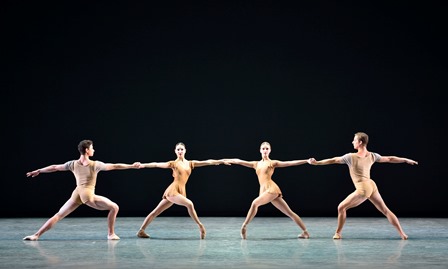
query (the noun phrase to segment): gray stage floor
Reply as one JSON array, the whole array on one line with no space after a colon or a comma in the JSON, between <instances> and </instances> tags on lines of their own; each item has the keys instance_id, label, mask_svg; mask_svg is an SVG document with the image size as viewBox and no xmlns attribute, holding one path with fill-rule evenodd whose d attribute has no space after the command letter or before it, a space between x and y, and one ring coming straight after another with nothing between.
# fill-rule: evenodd
<instances>
[{"instance_id":1,"label":"gray stage floor","mask_svg":"<svg viewBox=\"0 0 448 269\"><path fill-rule=\"evenodd\" d=\"M386 218L348 218L342 240L333 240L332 236L336 226L336 218L303 218L311 235L310 239L306 240L297 238L300 229L287 217L270 218L256 217L248 227L248 240L240 239L239 230L244 218L240 217L200 217L207 230L207 238L200 241L198 228L189 217L158 217L147 229L152 238L148 239L137 238L135 234L144 218L132 218L118 217L115 230L122 240L114 241L107 241L106 217L90 218L72 218L68 217L60 222L37 241L22 241L23 237L34 233L47 219L41 218L24 218L0 219L0 268L177 268L354 268L448 268L448 218L400 218L401 223L410 240L401 240L396 231L388 222Z\"/></svg>"}]
</instances>

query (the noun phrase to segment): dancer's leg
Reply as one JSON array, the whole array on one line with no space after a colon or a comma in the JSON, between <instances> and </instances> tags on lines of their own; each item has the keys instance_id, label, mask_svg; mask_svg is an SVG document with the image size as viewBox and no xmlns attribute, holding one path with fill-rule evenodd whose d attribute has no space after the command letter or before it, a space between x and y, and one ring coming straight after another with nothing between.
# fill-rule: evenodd
<instances>
[{"instance_id":1,"label":"dancer's leg","mask_svg":"<svg viewBox=\"0 0 448 269\"><path fill-rule=\"evenodd\" d=\"M200 221L195 210L193 202L184 196L179 194L178 195L167 197L169 201L178 205L181 205L186 207L190 216L196 223L199 227L200 231L200 237L201 239L205 239L206 233L205 227L204 226Z\"/></svg>"},{"instance_id":2,"label":"dancer's leg","mask_svg":"<svg viewBox=\"0 0 448 269\"><path fill-rule=\"evenodd\" d=\"M47 220L35 234L24 237L23 240L27 240L36 241L43 234L50 229L59 221L68 215L72 212L77 208L78 208L80 204L76 202L71 199L69 199L60 209L54 216Z\"/></svg>"},{"instance_id":3,"label":"dancer's leg","mask_svg":"<svg viewBox=\"0 0 448 269\"><path fill-rule=\"evenodd\" d=\"M258 209L258 207L266 204L273 201L274 199L278 197L278 194L273 194L265 192L266 193L263 193L255 199L254 199L248 212L245 220L241 228L241 235L242 239L246 239L247 237L247 228L246 226L250 223L257 213Z\"/></svg>"},{"instance_id":4,"label":"dancer's leg","mask_svg":"<svg viewBox=\"0 0 448 269\"><path fill-rule=\"evenodd\" d=\"M289 205L286 202L282 197L278 197L271 202L273 205L283 213L289 217L303 230L302 234L299 235L299 238L307 239L309 238L309 234L304 223L300 217L294 212L290 209Z\"/></svg>"},{"instance_id":5,"label":"dancer's leg","mask_svg":"<svg viewBox=\"0 0 448 269\"><path fill-rule=\"evenodd\" d=\"M86 202L85 204L95 209L100 210L108 210L109 212L107 219L108 225L108 239L111 240L116 240L120 239L115 233L114 227L115 227L116 216L117 216L119 210L119 206L106 197L98 195L94 195L92 199Z\"/></svg>"},{"instance_id":6,"label":"dancer's leg","mask_svg":"<svg viewBox=\"0 0 448 269\"><path fill-rule=\"evenodd\" d=\"M356 191L346 197L338 206L338 225L334 237L333 235L333 239L340 239L342 238L341 233L346 220L346 211L349 209L357 206L364 202L367 198L364 196L356 193Z\"/></svg>"},{"instance_id":7,"label":"dancer's leg","mask_svg":"<svg viewBox=\"0 0 448 269\"><path fill-rule=\"evenodd\" d=\"M138 232L137 231L137 236L141 238L147 238L151 237L149 235L145 233L145 230L150 223L158 216L167 209L173 205L174 204L166 199L162 199L158 205L153 211L149 213L143 222Z\"/></svg>"},{"instance_id":8,"label":"dancer's leg","mask_svg":"<svg viewBox=\"0 0 448 269\"><path fill-rule=\"evenodd\" d=\"M380 194L379 191L375 191L377 192L373 193L369 200L373 203L378 210L386 216L388 220L397 230L399 234L403 240L407 240L409 238L408 237L404 232L396 215L387 207Z\"/></svg>"}]
</instances>

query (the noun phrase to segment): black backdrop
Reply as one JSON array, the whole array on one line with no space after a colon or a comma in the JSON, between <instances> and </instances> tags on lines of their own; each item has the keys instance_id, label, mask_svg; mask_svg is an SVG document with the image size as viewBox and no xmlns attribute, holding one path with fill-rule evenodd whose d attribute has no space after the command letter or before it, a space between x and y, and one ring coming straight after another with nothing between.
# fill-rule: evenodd
<instances>
[{"instance_id":1,"label":"black backdrop","mask_svg":"<svg viewBox=\"0 0 448 269\"><path fill-rule=\"evenodd\" d=\"M446 114L442 97L447 77L445 15L438 2L378 1L347 2L321 1L291 5L275 1L237 2L218 1L153 3L69 2L49 5L34 1L4 1L1 11L3 48L2 108L4 152L0 216L5 217L50 217L67 200L76 184L71 172L43 174L31 180L25 177L27 171L78 158L77 145L81 139L93 139L96 151L94 159L106 162L167 161L175 158L174 145L182 140L187 146L187 160L230 158L258 160L260 142L269 141L272 146L271 158L282 160L335 157L353 151L351 141L355 132L364 131L370 135L369 150L382 154L408 157L419 161L418 167L402 164L374 164L372 174L387 205L400 217L447 217L445 179L441 169L444 158ZM315 166L303 165L275 170L274 178L291 208L301 216L336 216L336 207L353 189L346 165ZM253 170L239 166L212 166L195 169L187 185L187 195L194 203L199 216L244 216L258 192L258 183ZM96 192L120 204L120 216L146 216L158 203L164 190L172 182L171 171L162 168L103 172L99 174ZM350 216L380 216L372 204L366 203L350 211ZM71 216L98 216L106 214L82 206ZM271 204L259 209L259 216L281 216ZM173 206L163 214L188 216L185 207Z\"/></svg>"}]
</instances>

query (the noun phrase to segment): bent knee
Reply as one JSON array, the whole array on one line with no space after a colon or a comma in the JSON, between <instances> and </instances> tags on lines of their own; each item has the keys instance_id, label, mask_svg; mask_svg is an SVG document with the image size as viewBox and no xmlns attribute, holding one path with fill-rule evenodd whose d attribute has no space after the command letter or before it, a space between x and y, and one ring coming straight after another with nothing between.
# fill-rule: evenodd
<instances>
[{"instance_id":1,"label":"bent knee","mask_svg":"<svg viewBox=\"0 0 448 269\"><path fill-rule=\"evenodd\" d=\"M193 202L189 201L186 203L185 202L185 207L187 207L189 209L194 209L194 205Z\"/></svg>"},{"instance_id":2,"label":"bent knee","mask_svg":"<svg viewBox=\"0 0 448 269\"><path fill-rule=\"evenodd\" d=\"M342 204L342 203L338 205L337 210L340 211L346 211L348 208L348 206L344 204Z\"/></svg>"},{"instance_id":3,"label":"bent knee","mask_svg":"<svg viewBox=\"0 0 448 269\"><path fill-rule=\"evenodd\" d=\"M119 211L119 207L118 204L114 203L112 203L111 208L111 210L115 211Z\"/></svg>"},{"instance_id":4,"label":"bent knee","mask_svg":"<svg viewBox=\"0 0 448 269\"><path fill-rule=\"evenodd\" d=\"M261 203L257 202L258 201L254 201L251 203L251 207L253 208L257 208L261 206Z\"/></svg>"}]
</instances>

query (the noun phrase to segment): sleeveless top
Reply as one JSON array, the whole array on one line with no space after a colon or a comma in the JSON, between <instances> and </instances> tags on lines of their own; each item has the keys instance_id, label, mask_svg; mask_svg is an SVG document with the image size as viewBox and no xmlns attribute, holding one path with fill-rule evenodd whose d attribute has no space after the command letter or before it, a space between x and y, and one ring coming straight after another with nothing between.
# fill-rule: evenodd
<instances>
[{"instance_id":1,"label":"sleeveless top","mask_svg":"<svg viewBox=\"0 0 448 269\"><path fill-rule=\"evenodd\" d=\"M280 196L282 195L282 193L278 185L272 180L272 176L274 172L275 169L270 160L268 166L266 167L261 168L258 166L261 161L260 160L257 164L255 168L258 178L260 186L259 195L260 195L265 192L271 193L272 194L276 194Z\"/></svg>"},{"instance_id":2,"label":"sleeveless top","mask_svg":"<svg viewBox=\"0 0 448 269\"><path fill-rule=\"evenodd\" d=\"M165 191L162 197L165 198L168 196L172 196L180 194L186 197L186 184L192 171L194 168L194 163L188 160L188 166L184 165L181 161L169 161L169 165L172 170L172 175L174 179L172 183L168 187Z\"/></svg>"}]
</instances>

